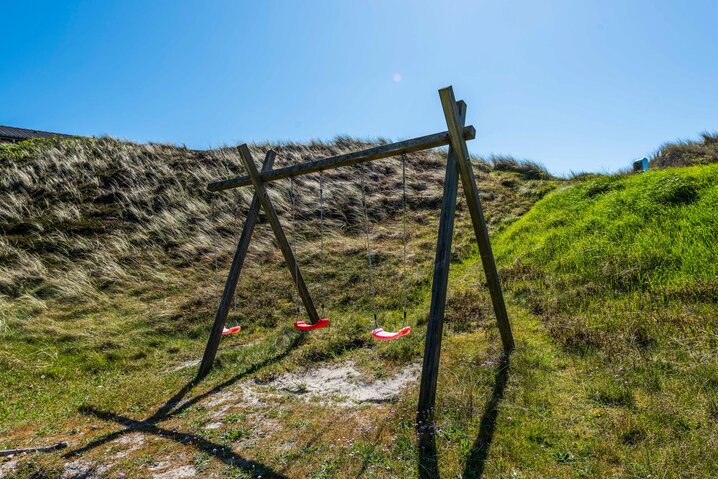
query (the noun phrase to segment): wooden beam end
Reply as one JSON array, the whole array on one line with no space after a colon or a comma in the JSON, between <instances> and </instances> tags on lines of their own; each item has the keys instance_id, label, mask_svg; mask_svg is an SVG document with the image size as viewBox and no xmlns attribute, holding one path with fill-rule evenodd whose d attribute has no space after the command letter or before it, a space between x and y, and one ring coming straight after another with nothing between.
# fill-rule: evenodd
<instances>
[{"instance_id":1,"label":"wooden beam end","mask_svg":"<svg viewBox=\"0 0 718 479\"><path fill-rule=\"evenodd\" d=\"M476 130L474 126L470 125L465 127L464 132L464 136L465 140L472 140L476 138Z\"/></svg>"},{"instance_id":2,"label":"wooden beam end","mask_svg":"<svg viewBox=\"0 0 718 479\"><path fill-rule=\"evenodd\" d=\"M454 86L450 85L443 88L441 88L438 90L440 95L444 95L451 94L453 97L453 87Z\"/></svg>"}]
</instances>

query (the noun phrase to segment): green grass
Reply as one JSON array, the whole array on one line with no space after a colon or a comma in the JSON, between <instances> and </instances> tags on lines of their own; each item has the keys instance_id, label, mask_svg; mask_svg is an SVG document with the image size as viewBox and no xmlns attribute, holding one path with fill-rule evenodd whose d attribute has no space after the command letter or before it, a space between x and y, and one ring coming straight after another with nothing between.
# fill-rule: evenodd
<instances>
[{"instance_id":1,"label":"green grass","mask_svg":"<svg viewBox=\"0 0 718 479\"><path fill-rule=\"evenodd\" d=\"M716 243L718 192L716 185L717 166L699 168L672 169L632 176L606 176L570 186L539 203L531 212L511 226L498 242L497 253L500 257L517 258L520 263L529 266L540 265L542 270L555 272L563 277L622 291L679 291L686 288L699 292L704 288L715 287L718 270L718 249Z\"/></svg>"},{"instance_id":2,"label":"green grass","mask_svg":"<svg viewBox=\"0 0 718 479\"><path fill-rule=\"evenodd\" d=\"M611 454L620 473L643 477L649 474L696 477L715 477L718 458L713 447L717 442L715 406L718 356L715 347L718 336L718 191L718 165L654 171L641 175L598 177L574 184L550 194L496 239L496 252L506 282L515 299L539 317L555 343L581 368L575 381L584 383L583 397L592 402L598 415L592 428L603 428L606 443L601 447Z\"/></svg>"}]
</instances>

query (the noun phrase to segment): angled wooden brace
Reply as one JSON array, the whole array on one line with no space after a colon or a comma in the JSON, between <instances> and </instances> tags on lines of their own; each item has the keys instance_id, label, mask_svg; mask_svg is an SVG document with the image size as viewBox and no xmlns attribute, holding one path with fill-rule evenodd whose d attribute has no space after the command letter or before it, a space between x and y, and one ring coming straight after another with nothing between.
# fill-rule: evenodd
<instances>
[{"instance_id":1,"label":"angled wooden brace","mask_svg":"<svg viewBox=\"0 0 718 479\"><path fill-rule=\"evenodd\" d=\"M250 151L246 144L239 147L239 152L245 166L255 189L255 192L271 226L278 244L282 252L298 291L309 317L311 324L316 324L320 319L307 287L299 270L297 263L276 212L266 190L264 183L256 167Z\"/></svg>"},{"instance_id":2,"label":"angled wooden brace","mask_svg":"<svg viewBox=\"0 0 718 479\"><path fill-rule=\"evenodd\" d=\"M467 146L462 134L463 124L456 104L452 86L439 90L440 97L448 128L451 147L457 156L457 165L471 218L496 317L504 349L507 353L514 348L514 342L496 265L491 246L488 232L480 202L479 194L470 160Z\"/></svg>"},{"instance_id":3,"label":"angled wooden brace","mask_svg":"<svg viewBox=\"0 0 718 479\"><path fill-rule=\"evenodd\" d=\"M199 380L208 374L213 365L225 325L231 301L237 286L241 269L247 254L251 237L259 215L260 204L256 191L251 201L246 220L235 252L227 279L216 314L214 322L197 376ZM269 150L266 155L262 168L262 172L267 172L271 170L276 156L275 151Z\"/></svg>"},{"instance_id":4,"label":"angled wooden brace","mask_svg":"<svg viewBox=\"0 0 718 479\"><path fill-rule=\"evenodd\" d=\"M419 396L417 421L420 426L430 424L433 419L433 411L435 400L443 331L443 324L447 294L449 271L451 260L451 252L458 185L457 154L451 145L448 152L441 208L432 282L431 301L427 327ZM426 434L420 434L420 445L426 449L430 446L425 442L430 439L431 431L425 431L419 430ZM461 100L459 104L461 125L465 124L466 104Z\"/></svg>"}]
</instances>

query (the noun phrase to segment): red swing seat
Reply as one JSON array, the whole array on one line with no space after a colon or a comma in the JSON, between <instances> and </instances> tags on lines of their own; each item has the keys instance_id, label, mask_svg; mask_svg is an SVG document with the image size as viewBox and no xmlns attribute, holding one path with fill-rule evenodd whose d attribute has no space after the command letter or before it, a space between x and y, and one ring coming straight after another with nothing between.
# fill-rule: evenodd
<instances>
[{"instance_id":1,"label":"red swing seat","mask_svg":"<svg viewBox=\"0 0 718 479\"><path fill-rule=\"evenodd\" d=\"M294 323L294 327L298 330L303 331L308 331L322 328L329 325L329 318L321 318L318 322L314 324L308 323L305 321L298 321Z\"/></svg>"},{"instance_id":2,"label":"red swing seat","mask_svg":"<svg viewBox=\"0 0 718 479\"><path fill-rule=\"evenodd\" d=\"M235 326L230 328L224 327L223 329L222 336L230 335L238 332L242 329L241 328L240 326Z\"/></svg>"},{"instance_id":3,"label":"red swing seat","mask_svg":"<svg viewBox=\"0 0 718 479\"><path fill-rule=\"evenodd\" d=\"M396 332L388 332L381 328L377 328L371 331L371 335L378 340L393 340L405 335L409 334L411 330L411 326L407 326L402 328Z\"/></svg>"}]
</instances>

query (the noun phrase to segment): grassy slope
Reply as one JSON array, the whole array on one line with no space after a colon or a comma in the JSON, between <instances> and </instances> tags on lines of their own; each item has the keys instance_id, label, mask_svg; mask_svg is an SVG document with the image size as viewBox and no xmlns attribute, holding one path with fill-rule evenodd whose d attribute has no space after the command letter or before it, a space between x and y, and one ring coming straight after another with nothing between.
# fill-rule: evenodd
<instances>
[{"instance_id":1,"label":"grassy slope","mask_svg":"<svg viewBox=\"0 0 718 479\"><path fill-rule=\"evenodd\" d=\"M560 433L575 432L575 439L569 448L575 473L588 466L607 476L611 470L634 477L714 477L718 472L718 358L716 354L718 322L718 165L656 171L635 176L597 177L559 190L544 199L496 240L497 255L504 265L503 276L515 298L542 321L554 342L562 346L576 371L569 386L575 394L555 403L575 414L573 427ZM557 435L553 430L547 444L552 447Z\"/></svg>"},{"instance_id":2,"label":"grassy slope","mask_svg":"<svg viewBox=\"0 0 718 479\"><path fill-rule=\"evenodd\" d=\"M466 211L459 210L437 409L437 448L442 477L509 477L714 476L716 471L716 276L716 166L654 172L636 176L586 178L560 188L515 222L532 204L557 183L517 171L477 170L494 236L494 244L506 287L518 346L507 367L503 362L477 255L472 251ZM145 477L152 462L167 458L222 477L270 476L272 471L291 477L412 477L418 468L413 424L416 390L408 391L399 403L346 410L316 405L308 415L302 402L287 396L268 408L234 407L220 430L206 430L214 409L200 400L209 390L231 391L237 382L250 377L266 377L316 361L354 360L367 375L380 377L420 357L436 220L440 162L420 157L422 180L412 190L410 261L412 291L410 315L417 331L404 341L377 345L366 340L369 315L362 237L349 198L336 209L327 248L332 328L303 340L286 326L293 314L285 270L271 245L259 245L241 282L239 315L244 333L223 343L219 367L202 385L186 390L193 369L169 372L176 364L200 355L213 305L213 255L226 265L231 249L232 232L225 232L216 248L188 259L174 257L189 242L204 248L218 227L201 195L187 194L204 214L190 215L194 225L175 243L151 249L150 259L167 268L160 279L143 273L141 283L93 284L81 298L39 294L45 281L33 282L15 297L5 295L5 321L0 352L3 365L0 428L6 446L65 439L78 446L117 430L118 415L141 420L156 412L141 450L113 461L110 471ZM389 213L384 226L374 226L382 306L390 323L398 317L399 218ZM316 222L309 200L303 213L302 262L312 285L318 285ZM184 178L216 176L214 161L197 162L189 152L150 151L159 163L168 152L191 163ZM57 454L28 459L18 475L54 475L62 463ZM390 182L377 188L371 198L378 210L395 211L400 198L385 195L395 187ZM140 246L150 227L140 221L114 229ZM123 448L106 442L83 456L104 463ZM33 252L47 270L67 257L47 258L42 247ZM250 304L247 284L274 284L257 291L262 294ZM5 236L15 248L27 241L27 233ZM125 160L135 161L138 149L124 144ZM351 178L336 178L335 191L350 187ZM175 228L153 224L165 239ZM38 322L51 329L51 335L30 326ZM96 271L87 265L85 272L94 282ZM397 177L390 164L382 174ZM162 406L173 398L189 402ZM267 235L266 225L260 225L258 235ZM232 201L223 210L231 216ZM166 207L160 202L157 218Z\"/></svg>"}]
</instances>

